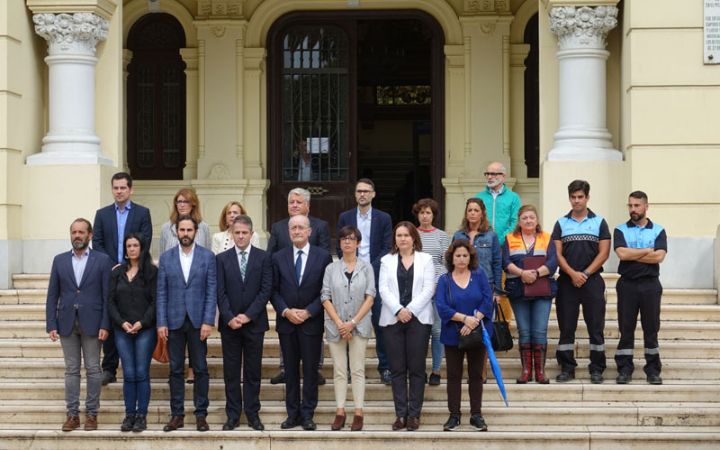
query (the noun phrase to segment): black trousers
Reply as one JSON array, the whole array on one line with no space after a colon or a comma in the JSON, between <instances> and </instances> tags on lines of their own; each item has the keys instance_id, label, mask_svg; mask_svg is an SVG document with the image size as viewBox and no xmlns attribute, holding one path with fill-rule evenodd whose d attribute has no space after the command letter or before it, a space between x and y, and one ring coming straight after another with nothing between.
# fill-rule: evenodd
<instances>
[{"instance_id":1,"label":"black trousers","mask_svg":"<svg viewBox=\"0 0 720 450\"><path fill-rule=\"evenodd\" d=\"M264 336L264 332L254 333L242 328L235 330L223 328L221 336L226 403L225 409L227 418L233 421L238 421L243 410L248 418L257 416L260 409L260 402L259 398L261 381L261 372Z\"/></svg>"},{"instance_id":2,"label":"black trousers","mask_svg":"<svg viewBox=\"0 0 720 450\"><path fill-rule=\"evenodd\" d=\"M445 354L447 370L447 385L448 407L450 414L460 415L461 411L461 397L464 356L467 356L468 366L468 379L471 415L482 414L483 376L483 368L485 360L486 352L484 345L475 349L461 350L456 346L451 346L445 345Z\"/></svg>"},{"instance_id":3,"label":"black trousers","mask_svg":"<svg viewBox=\"0 0 720 450\"><path fill-rule=\"evenodd\" d=\"M634 337L637 321L638 313L640 313L644 339L644 353L646 364L643 369L647 375L660 375L662 366L659 353L658 338L658 332L660 328L660 318L662 287L657 277L648 277L634 280L621 277L618 281L616 286L618 297L618 321L620 333L620 339L615 357L618 373L632 374L634 367L633 361Z\"/></svg>"},{"instance_id":4,"label":"black trousers","mask_svg":"<svg viewBox=\"0 0 720 450\"><path fill-rule=\"evenodd\" d=\"M198 417L206 417L208 407L209 375L207 363L207 340L200 341L200 329L194 327L190 320L187 316L181 329L169 330L168 344L170 372L170 378L171 410L172 416L184 416L184 404L185 382L184 372L185 348L187 347L190 365L193 369L195 376L195 381L193 385L193 400L195 408L194 415Z\"/></svg>"},{"instance_id":5,"label":"black trousers","mask_svg":"<svg viewBox=\"0 0 720 450\"><path fill-rule=\"evenodd\" d=\"M306 335L297 327L293 332L279 334L280 343L285 365L286 393L285 400L288 417L296 419L312 419L318 402L318 363L321 356L321 350L322 334L314 335ZM300 362L303 370L302 399L300 384Z\"/></svg>"},{"instance_id":6,"label":"black trousers","mask_svg":"<svg viewBox=\"0 0 720 450\"><path fill-rule=\"evenodd\" d=\"M110 327L108 338L102 343L103 353L103 357L101 365L103 372L109 372L115 375L117 371L119 363L119 355L115 344L114 333L114 327Z\"/></svg>"},{"instance_id":7,"label":"black trousers","mask_svg":"<svg viewBox=\"0 0 720 450\"><path fill-rule=\"evenodd\" d=\"M431 325L422 324L415 316L407 323L400 322L384 327L385 343L392 380L393 399L397 417L414 417L419 418L422 410L426 377L426 361Z\"/></svg>"},{"instance_id":8,"label":"black trousers","mask_svg":"<svg viewBox=\"0 0 720 450\"><path fill-rule=\"evenodd\" d=\"M590 277L582 287L576 288L569 277L562 274L558 281L558 292L556 300L556 313L560 331L560 337L556 352L557 361L563 371L573 371L577 365L574 355L575 334L577 327L580 306L582 306L584 320L588 332L590 344L590 358L589 371L602 373L606 367L606 362L604 342L604 333L606 306L605 291L605 284L600 274L596 273Z\"/></svg>"}]
</instances>

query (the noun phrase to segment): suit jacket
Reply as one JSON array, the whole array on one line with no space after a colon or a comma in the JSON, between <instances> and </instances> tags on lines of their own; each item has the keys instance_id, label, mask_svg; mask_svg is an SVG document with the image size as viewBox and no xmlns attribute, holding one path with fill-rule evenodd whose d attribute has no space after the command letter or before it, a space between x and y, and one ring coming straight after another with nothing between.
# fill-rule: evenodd
<instances>
[{"instance_id":1,"label":"suit jacket","mask_svg":"<svg viewBox=\"0 0 720 450\"><path fill-rule=\"evenodd\" d=\"M289 218L285 218L272 224L270 237L268 243L267 250L271 255L287 247L293 247L288 228ZM309 217L312 232L309 238L309 244L320 247L330 253L330 235L328 223L326 221L310 216Z\"/></svg>"},{"instance_id":2,"label":"suit jacket","mask_svg":"<svg viewBox=\"0 0 720 450\"><path fill-rule=\"evenodd\" d=\"M117 222L115 205L114 203L97 210L94 221L93 228L93 238L92 243L93 249L104 253L109 256L112 261L117 263L118 247ZM144 236L147 242L148 248L151 244L152 238L152 223L149 209L132 201L125 226L123 240L128 234L139 232ZM123 248L123 258L125 254L125 250Z\"/></svg>"},{"instance_id":3,"label":"suit jacket","mask_svg":"<svg viewBox=\"0 0 720 450\"><path fill-rule=\"evenodd\" d=\"M71 334L77 313L81 332L85 335L92 336L98 334L99 329L110 329L108 314L106 306L109 292L110 276L113 263L107 255L96 251L90 250L81 281L79 286L76 282L72 264L72 254L69 250L56 256L53 261L48 289L46 305L46 332L56 330L60 336L67 336Z\"/></svg>"},{"instance_id":4,"label":"suit jacket","mask_svg":"<svg viewBox=\"0 0 720 450\"><path fill-rule=\"evenodd\" d=\"M271 302L276 312L276 328L278 333L284 334L291 333L297 329L308 335L322 335L324 327L324 319L323 308L321 304L321 293L325 269L332 261L330 254L325 250L319 247L311 245L300 285L298 285L296 277L293 247L287 247L279 251L272 256L273 272L274 272ZM282 312L287 308L307 309L311 317L299 326L294 325L287 319L282 316Z\"/></svg>"},{"instance_id":5,"label":"suit jacket","mask_svg":"<svg viewBox=\"0 0 720 450\"><path fill-rule=\"evenodd\" d=\"M371 230L370 243L370 258L377 280L380 268L381 258L390 251L392 244L392 221L389 214L378 209L372 208ZM341 228L348 225L357 227L357 207L344 212L339 217L337 224L337 229L338 235ZM338 257L342 258L342 253L338 241L336 249ZM367 238L363 236L363 239Z\"/></svg>"},{"instance_id":6,"label":"suit jacket","mask_svg":"<svg viewBox=\"0 0 720 450\"><path fill-rule=\"evenodd\" d=\"M157 293L157 327L167 327L171 330L179 329L183 325L187 314L196 329L200 328L202 324L213 325L215 321L217 292L216 263L215 256L210 250L196 244L187 284L184 278L179 258L180 246L175 247L163 253L160 258L158 270Z\"/></svg>"},{"instance_id":7,"label":"suit jacket","mask_svg":"<svg viewBox=\"0 0 720 450\"><path fill-rule=\"evenodd\" d=\"M435 271L432 256L426 253L416 251L414 254L413 273L412 300L406 307L423 324L432 324L434 315L431 301L435 291ZM379 290L382 300L382 307L379 322L380 326L392 325L397 322L396 312L402 307L400 300L400 294L397 277L398 263L398 254L388 254L382 258L382 264L380 273Z\"/></svg>"},{"instance_id":8,"label":"suit jacket","mask_svg":"<svg viewBox=\"0 0 720 450\"><path fill-rule=\"evenodd\" d=\"M252 321L246 324L242 328L254 333L263 333L269 329L267 313L267 304L271 296L273 275L270 255L266 252L253 246L247 260L245 280L242 279L236 248L235 246L217 255L217 301L220 314L219 327L221 331L233 330L226 325L232 318L241 313L246 314Z\"/></svg>"}]
</instances>

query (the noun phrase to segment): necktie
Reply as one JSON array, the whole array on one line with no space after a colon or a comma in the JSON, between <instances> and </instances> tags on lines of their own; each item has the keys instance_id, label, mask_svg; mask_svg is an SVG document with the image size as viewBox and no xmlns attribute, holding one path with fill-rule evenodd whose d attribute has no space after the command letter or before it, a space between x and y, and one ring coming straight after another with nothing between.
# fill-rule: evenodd
<instances>
[{"instance_id":1,"label":"necktie","mask_svg":"<svg viewBox=\"0 0 720 450\"><path fill-rule=\"evenodd\" d=\"M303 251L299 250L297 254L297 257L295 262L295 266L296 278L299 285L300 283L302 272L302 259Z\"/></svg>"},{"instance_id":2,"label":"necktie","mask_svg":"<svg viewBox=\"0 0 720 450\"><path fill-rule=\"evenodd\" d=\"M240 268L241 276L244 282L245 278L247 265L247 252L245 251L241 251L240 254L241 255Z\"/></svg>"}]
</instances>

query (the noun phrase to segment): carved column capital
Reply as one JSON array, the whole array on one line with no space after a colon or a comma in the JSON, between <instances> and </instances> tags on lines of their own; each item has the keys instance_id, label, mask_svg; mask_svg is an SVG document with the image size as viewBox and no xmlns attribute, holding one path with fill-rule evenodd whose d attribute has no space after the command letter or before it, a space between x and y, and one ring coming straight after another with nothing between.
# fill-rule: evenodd
<instances>
[{"instance_id":1,"label":"carved column capital","mask_svg":"<svg viewBox=\"0 0 720 450\"><path fill-rule=\"evenodd\" d=\"M605 49L607 33L617 25L618 8L614 6L599 6L595 7L583 6L555 6L550 11L550 28L558 37L559 45L561 50L580 48Z\"/></svg>"},{"instance_id":2,"label":"carved column capital","mask_svg":"<svg viewBox=\"0 0 720 450\"><path fill-rule=\"evenodd\" d=\"M108 34L109 22L105 19L93 13L79 12L77 13L45 13L35 14L33 18L36 33L48 41L48 52L50 56L65 54L77 54L94 57L97 43L106 39Z\"/></svg>"}]
</instances>

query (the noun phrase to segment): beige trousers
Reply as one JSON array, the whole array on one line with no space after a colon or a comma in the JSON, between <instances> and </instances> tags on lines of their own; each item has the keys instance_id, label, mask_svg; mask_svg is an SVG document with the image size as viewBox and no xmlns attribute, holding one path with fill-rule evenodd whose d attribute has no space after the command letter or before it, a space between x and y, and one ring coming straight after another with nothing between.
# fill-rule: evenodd
<instances>
[{"instance_id":1,"label":"beige trousers","mask_svg":"<svg viewBox=\"0 0 720 450\"><path fill-rule=\"evenodd\" d=\"M348 376L347 372L348 360L348 353L350 358L349 362L352 378L352 390L354 407L362 410L364 402L365 380L365 358L368 339L358 336L354 336L349 341L341 339L339 342L328 342L330 353L333 361L334 375L334 384L336 404L337 408L344 408L347 395Z\"/></svg>"}]
</instances>

